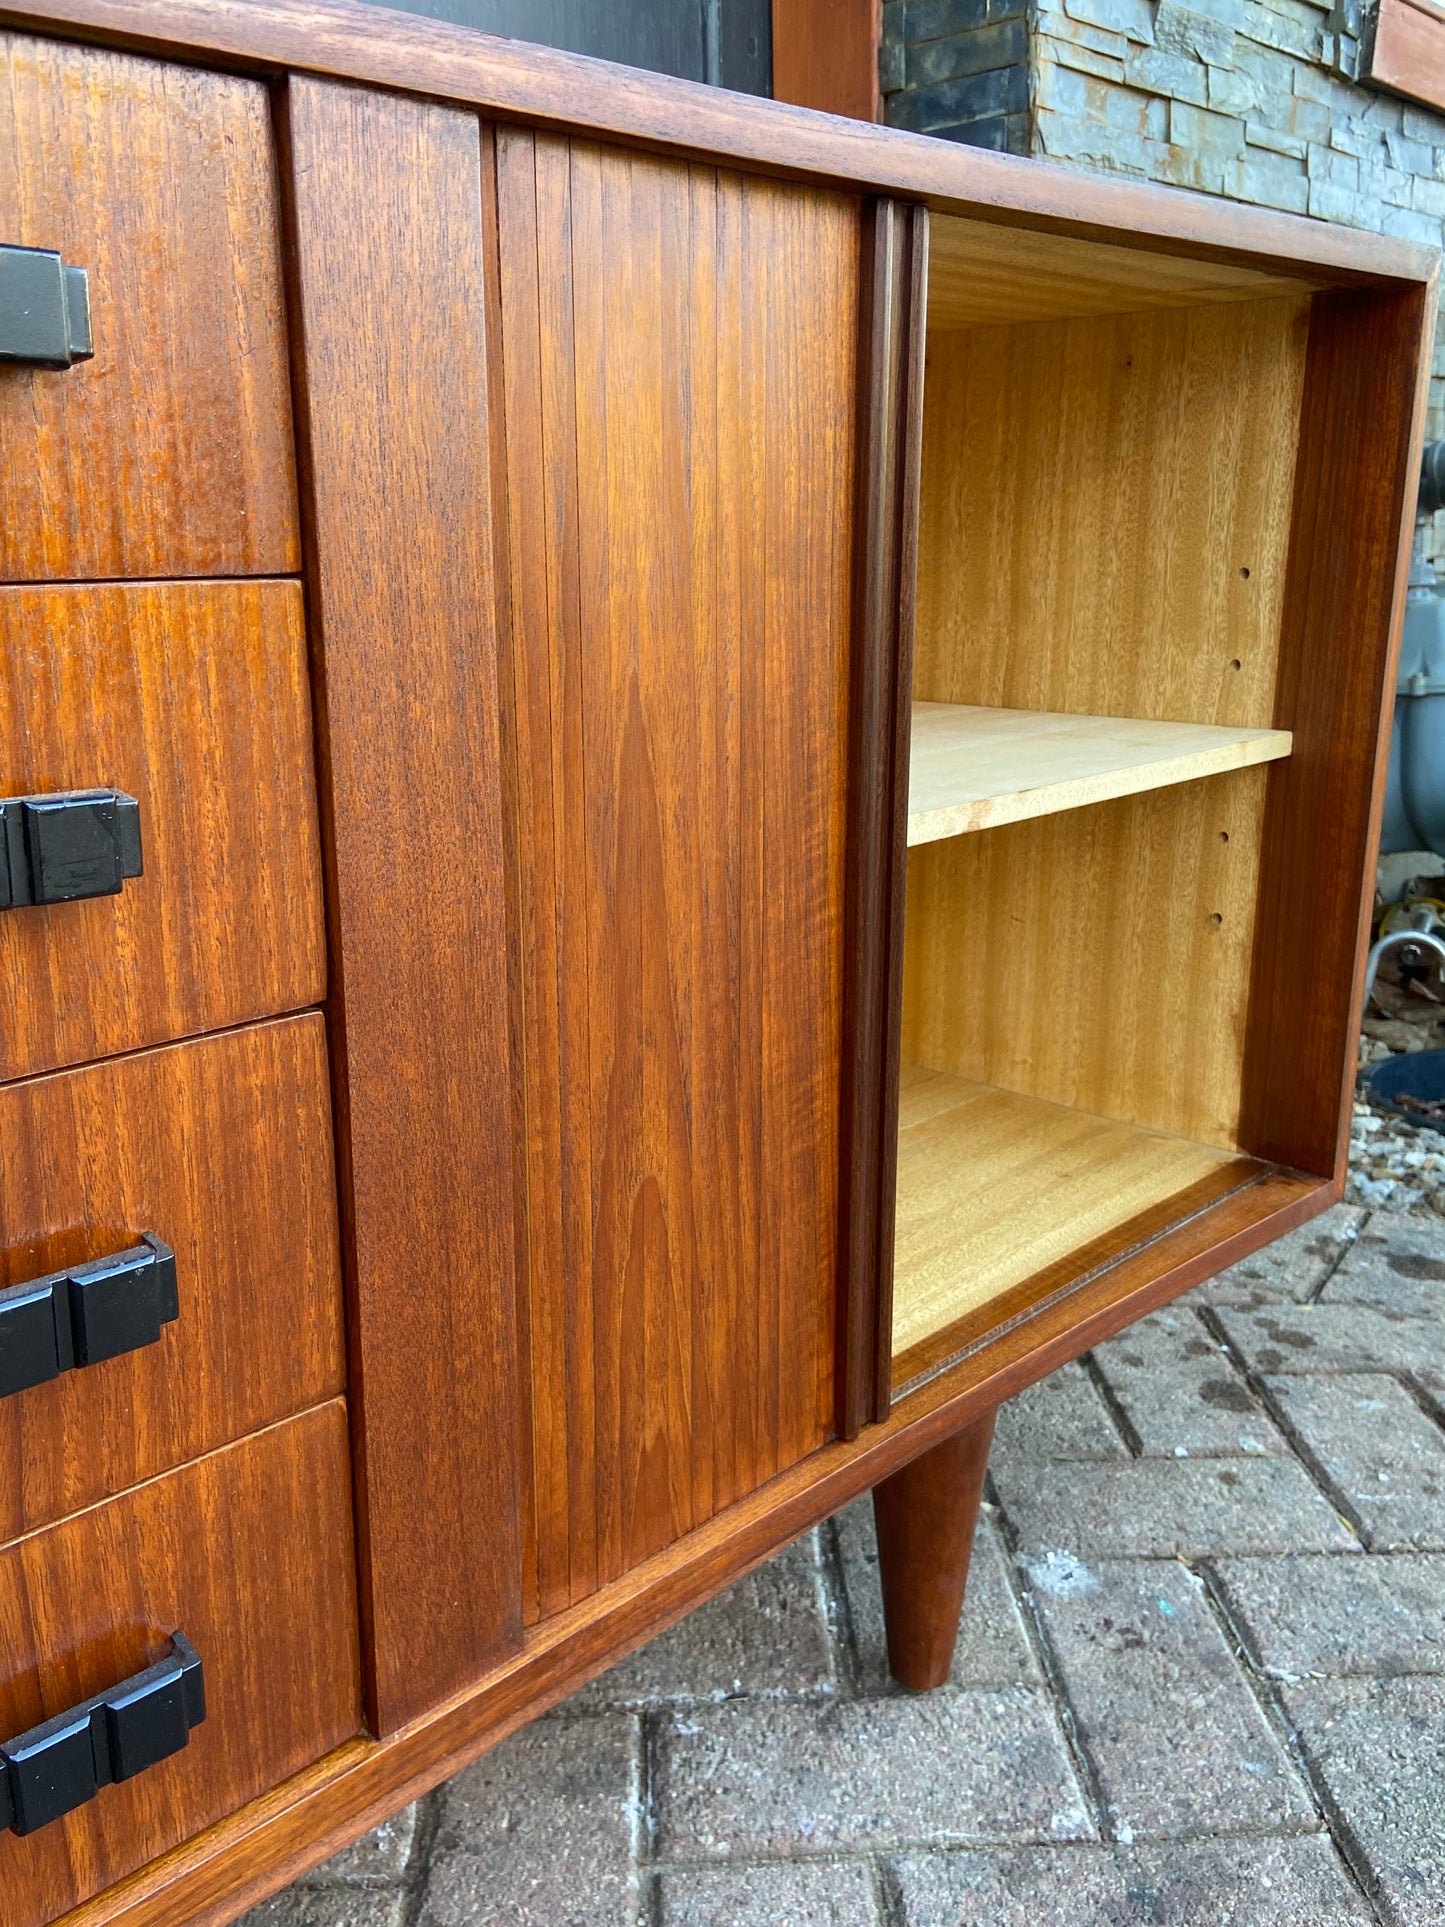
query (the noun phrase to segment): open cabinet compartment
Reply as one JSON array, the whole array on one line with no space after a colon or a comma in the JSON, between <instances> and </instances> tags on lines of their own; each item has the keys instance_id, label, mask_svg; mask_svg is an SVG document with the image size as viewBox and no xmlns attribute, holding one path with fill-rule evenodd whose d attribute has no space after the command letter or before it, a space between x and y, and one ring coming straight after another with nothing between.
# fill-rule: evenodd
<instances>
[{"instance_id":1,"label":"open cabinet compartment","mask_svg":"<svg viewBox=\"0 0 1445 1927\"><path fill-rule=\"evenodd\" d=\"M1254 1180L1269 1169L1247 1117L1246 1069L1263 891L1271 886L1266 798L1292 742L1279 727L1282 639L1313 291L1304 280L934 216L931 235L913 679L914 727L904 939L892 1331L895 1393L985 1336Z\"/></svg>"}]
</instances>

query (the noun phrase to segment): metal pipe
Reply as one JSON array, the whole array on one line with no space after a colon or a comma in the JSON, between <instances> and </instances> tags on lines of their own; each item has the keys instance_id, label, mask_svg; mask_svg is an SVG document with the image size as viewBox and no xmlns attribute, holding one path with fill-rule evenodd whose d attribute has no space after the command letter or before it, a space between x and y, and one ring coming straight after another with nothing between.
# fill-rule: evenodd
<instances>
[{"instance_id":1,"label":"metal pipe","mask_svg":"<svg viewBox=\"0 0 1445 1927\"><path fill-rule=\"evenodd\" d=\"M1385 953L1392 948L1408 944L1422 947L1434 955L1442 981L1445 981L1445 939L1427 931L1397 930L1377 940L1368 953L1364 995L1364 1003L1367 1008L1373 991L1379 965Z\"/></svg>"}]
</instances>

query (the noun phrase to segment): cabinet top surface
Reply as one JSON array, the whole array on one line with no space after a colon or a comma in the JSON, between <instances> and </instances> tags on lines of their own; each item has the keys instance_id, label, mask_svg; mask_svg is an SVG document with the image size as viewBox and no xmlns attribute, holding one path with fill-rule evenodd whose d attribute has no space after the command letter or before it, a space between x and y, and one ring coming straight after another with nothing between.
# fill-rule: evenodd
<instances>
[{"instance_id":1,"label":"cabinet top surface","mask_svg":"<svg viewBox=\"0 0 1445 1927\"><path fill-rule=\"evenodd\" d=\"M33 0L25 6L0 6L0 23L263 73L298 70L469 104L496 114L815 181L925 200L938 211L1300 275L1312 282L1429 282L1436 274L1440 251L1383 236L1146 183L1086 176L1046 162L1022 159L649 73L351 0Z\"/></svg>"}]
</instances>

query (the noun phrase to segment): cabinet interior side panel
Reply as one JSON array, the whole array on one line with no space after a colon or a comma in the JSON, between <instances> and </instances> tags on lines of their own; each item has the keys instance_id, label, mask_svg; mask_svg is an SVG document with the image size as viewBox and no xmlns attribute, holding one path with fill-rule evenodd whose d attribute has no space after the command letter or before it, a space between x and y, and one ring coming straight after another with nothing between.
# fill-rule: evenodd
<instances>
[{"instance_id":1,"label":"cabinet interior side panel","mask_svg":"<svg viewBox=\"0 0 1445 1927\"><path fill-rule=\"evenodd\" d=\"M1289 298L931 334L926 389L915 695L917 699L1258 728L1272 723L1308 317L1306 299ZM903 1055L908 1061L1221 1145L1235 1144L1267 772L1257 768L920 848L909 856Z\"/></svg>"},{"instance_id":2,"label":"cabinet interior side panel","mask_svg":"<svg viewBox=\"0 0 1445 1927\"><path fill-rule=\"evenodd\" d=\"M514 751L513 849L521 979L535 1570L529 1617L555 1612L649 1556L823 1441L832 1418L853 398L858 258L857 204L838 196L510 129L497 136L513 629L502 682Z\"/></svg>"},{"instance_id":3,"label":"cabinet interior side panel","mask_svg":"<svg viewBox=\"0 0 1445 1927\"><path fill-rule=\"evenodd\" d=\"M902 1056L909 1063L1222 1146L1235 1146L1266 770L1255 768L918 847L908 857Z\"/></svg>"}]
</instances>

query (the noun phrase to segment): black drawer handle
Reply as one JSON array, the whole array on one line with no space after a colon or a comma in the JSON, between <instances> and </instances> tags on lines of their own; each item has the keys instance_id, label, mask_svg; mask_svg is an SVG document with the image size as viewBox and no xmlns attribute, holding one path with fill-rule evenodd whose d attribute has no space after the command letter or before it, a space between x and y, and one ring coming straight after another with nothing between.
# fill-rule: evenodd
<instances>
[{"instance_id":1,"label":"black drawer handle","mask_svg":"<svg viewBox=\"0 0 1445 1927\"><path fill-rule=\"evenodd\" d=\"M154 1234L144 1233L140 1244L116 1254L0 1291L0 1398L46 1382L66 1370L97 1363L159 1341L162 1325L179 1318L175 1261L172 1249Z\"/></svg>"},{"instance_id":2,"label":"black drawer handle","mask_svg":"<svg viewBox=\"0 0 1445 1927\"><path fill-rule=\"evenodd\" d=\"M117 894L124 880L144 873L138 802L133 798L112 788L0 799L0 909L53 904Z\"/></svg>"},{"instance_id":3,"label":"black drawer handle","mask_svg":"<svg viewBox=\"0 0 1445 1927\"><path fill-rule=\"evenodd\" d=\"M58 251L0 245L0 361L62 370L93 355L88 279L85 269L65 266Z\"/></svg>"},{"instance_id":4,"label":"black drawer handle","mask_svg":"<svg viewBox=\"0 0 1445 1927\"><path fill-rule=\"evenodd\" d=\"M187 1747L190 1731L207 1718L202 1663L192 1644L177 1630L168 1658L0 1746L0 1823L18 1835L27 1835L87 1803L103 1786L127 1780Z\"/></svg>"}]
</instances>

